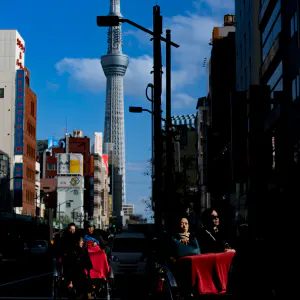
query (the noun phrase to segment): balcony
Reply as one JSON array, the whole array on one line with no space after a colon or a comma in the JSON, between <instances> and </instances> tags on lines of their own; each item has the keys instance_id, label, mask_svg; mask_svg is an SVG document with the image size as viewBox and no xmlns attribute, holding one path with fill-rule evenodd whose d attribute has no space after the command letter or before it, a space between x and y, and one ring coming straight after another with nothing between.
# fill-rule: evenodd
<instances>
[{"instance_id":1,"label":"balcony","mask_svg":"<svg viewBox=\"0 0 300 300\"><path fill-rule=\"evenodd\" d=\"M280 33L279 33L271 48L266 57L261 67L260 73L260 77L262 78L267 70L274 59L274 58L278 52L280 48Z\"/></svg>"}]
</instances>

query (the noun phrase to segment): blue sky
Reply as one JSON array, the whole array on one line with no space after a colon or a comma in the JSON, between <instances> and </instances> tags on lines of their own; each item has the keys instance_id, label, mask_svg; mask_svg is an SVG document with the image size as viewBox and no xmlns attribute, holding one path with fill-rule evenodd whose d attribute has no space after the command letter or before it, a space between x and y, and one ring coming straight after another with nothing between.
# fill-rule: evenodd
<instances>
[{"instance_id":1,"label":"blue sky","mask_svg":"<svg viewBox=\"0 0 300 300\"><path fill-rule=\"evenodd\" d=\"M91 0L87 1L71 0L53 0L49 1L33 0L14 0L1 3L0 29L17 29L26 42L26 50L25 63L31 74L31 86L38 97L38 114L37 139L45 139L51 136L59 138L63 136L66 125L66 116L68 120L68 131L80 129L93 140L94 131L103 131L104 125L105 93L105 79L100 63L100 56L107 53L106 37L107 29L96 27L96 15L107 15L109 8L109 0ZM172 49L172 115L195 113L197 98L206 95L206 70L202 65L205 57L209 58L210 52L209 44L213 27L222 25L224 13L234 13L234 0L121 0L121 9L123 16L152 30L152 16L153 6L157 4L161 6L164 30L172 29L172 40L180 45L180 49ZM151 158L150 121L150 114L129 114L128 106L136 106L151 107L145 97L145 87L152 82L152 42L147 34L137 31L127 23L123 25L123 52L131 58L124 81L125 97L126 168L127 202L135 204L137 213L144 213L144 205L142 200L150 196L150 178L143 175L148 166L147 160Z\"/></svg>"}]
</instances>

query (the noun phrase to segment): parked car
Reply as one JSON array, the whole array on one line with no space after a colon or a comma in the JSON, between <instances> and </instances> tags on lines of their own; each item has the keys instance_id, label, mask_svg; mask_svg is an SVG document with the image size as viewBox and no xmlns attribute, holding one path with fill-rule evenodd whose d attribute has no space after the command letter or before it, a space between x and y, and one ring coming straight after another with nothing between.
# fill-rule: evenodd
<instances>
[{"instance_id":1,"label":"parked car","mask_svg":"<svg viewBox=\"0 0 300 300\"><path fill-rule=\"evenodd\" d=\"M36 240L30 248L30 251L31 255L44 255L48 253L48 242L45 240Z\"/></svg>"},{"instance_id":2,"label":"parked car","mask_svg":"<svg viewBox=\"0 0 300 300\"><path fill-rule=\"evenodd\" d=\"M113 271L115 275L122 275L130 273L133 274L144 275L146 270L146 260L144 255L146 248L146 239L144 234L138 233L122 233L116 235L113 242L111 252L111 264Z\"/></svg>"}]
</instances>

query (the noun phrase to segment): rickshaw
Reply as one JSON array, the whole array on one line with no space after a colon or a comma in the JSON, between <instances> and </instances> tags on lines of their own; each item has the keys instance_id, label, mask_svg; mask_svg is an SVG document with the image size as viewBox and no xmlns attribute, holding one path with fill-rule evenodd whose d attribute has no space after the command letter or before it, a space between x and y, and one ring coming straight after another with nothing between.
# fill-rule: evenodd
<instances>
[{"instance_id":1,"label":"rickshaw","mask_svg":"<svg viewBox=\"0 0 300 300\"><path fill-rule=\"evenodd\" d=\"M113 285L114 277L112 268L109 265L109 261L106 256L106 255L98 246L94 247L89 243L85 245L88 249L93 265L93 269L86 273L88 284L88 295L89 299L96 299L98 298L110 300L112 299L113 289ZM67 283L64 277L64 256L65 254L60 251L61 243L63 236L64 232L62 231L55 235L53 243L54 254L53 263L53 276L52 297L54 300L68 297L68 290ZM99 265L101 270L98 269ZM107 255L109 256L109 252Z\"/></svg>"},{"instance_id":2,"label":"rickshaw","mask_svg":"<svg viewBox=\"0 0 300 300\"><path fill-rule=\"evenodd\" d=\"M149 260L148 269L148 280L151 284L147 296L147 300L181 300L194 299L203 295L222 295L227 294L227 286L228 276L231 266L231 262L234 256L234 252L215 253L203 254L183 257L176 259L167 259L161 257L159 253L159 249L160 240L155 240L156 245L152 252L152 256ZM166 241L168 239L166 236L162 238Z\"/></svg>"}]
</instances>

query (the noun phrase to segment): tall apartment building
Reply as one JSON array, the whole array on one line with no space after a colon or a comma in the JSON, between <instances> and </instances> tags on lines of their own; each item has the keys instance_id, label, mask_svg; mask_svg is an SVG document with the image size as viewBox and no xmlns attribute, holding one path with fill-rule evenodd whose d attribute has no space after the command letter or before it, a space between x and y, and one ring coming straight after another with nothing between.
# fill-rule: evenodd
<instances>
[{"instance_id":1,"label":"tall apartment building","mask_svg":"<svg viewBox=\"0 0 300 300\"><path fill-rule=\"evenodd\" d=\"M207 129L207 160L206 164L207 184L207 191L209 194L212 205L217 205L221 203L224 198L227 198L231 191L231 174L230 157L231 127L230 109L231 107L231 93L235 91L236 81L236 71L235 65L236 61L235 50L235 17L232 15L226 15L224 18L224 26L220 27L214 27L212 35L212 47L208 70L208 80L207 103L209 107L209 126Z\"/></svg>"},{"instance_id":2,"label":"tall apartment building","mask_svg":"<svg viewBox=\"0 0 300 300\"><path fill-rule=\"evenodd\" d=\"M1 99L0 104L0 148L11 157L11 170L13 170L13 177L19 177L10 181L10 188L14 190L13 204L17 213L28 215L35 216L36 195L35 190L36 128L37 97L30 87L30 73L25 67L25 43L23 39L16 30L0 30L0 95Z\"/></svg>"},{"instance_id":3,"label":"tall apartment building","mask_svg":"<svg viewBox=\"0 0 300 300\"><path fill-rule=\"evenodd\" d=\"M259 75L261 63L260 33L258 23L258 18L260 6L260 1L256 0L235 0L236 33L235 37L236 43L236 91L247 91L250 84L259 84Z\"/></svg>"}]
</instances>

